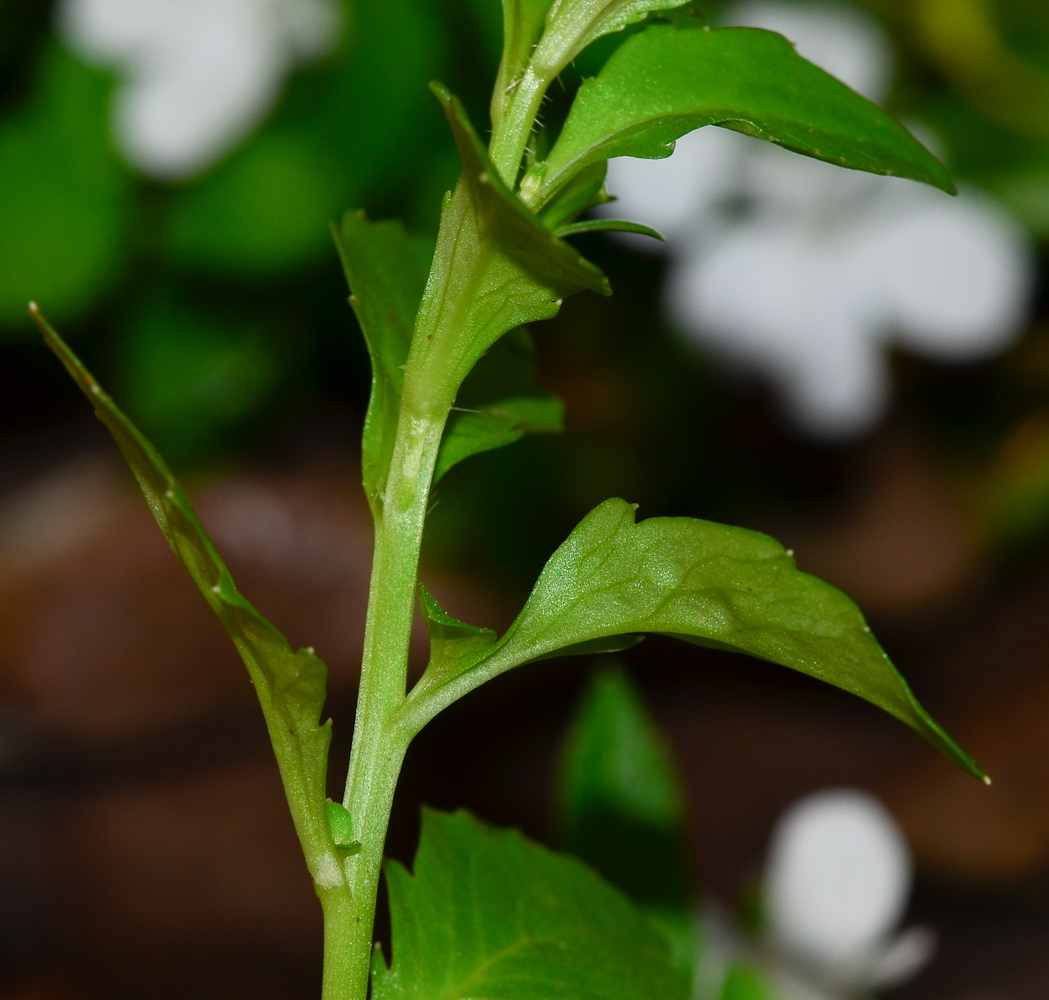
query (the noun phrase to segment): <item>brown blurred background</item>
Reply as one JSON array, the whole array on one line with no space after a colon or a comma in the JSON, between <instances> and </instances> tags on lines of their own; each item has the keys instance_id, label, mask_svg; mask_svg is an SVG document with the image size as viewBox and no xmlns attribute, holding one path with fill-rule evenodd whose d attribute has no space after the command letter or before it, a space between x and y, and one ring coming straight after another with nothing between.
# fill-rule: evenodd
<instances>
[{"instance_id":1,"label":"brown blurred background","mask_svg":"<svg viewBox=\"0 0 1049 1000\"><path fill-rule=\"evenodd\" d=\"M483 121L487 83L499 52L496 0L391 0L380 15L371 0L348 3L343 40L282 78L279 101L227 151L194 176L161 179L129 163L111 139L110 100L120 72L98 69L55 38L55 4L8 0L0 18L0 342L5 379L0 430L0 999L312 997L319 986L320 922L249 682L226 639L168 550L103 431L22 320L20 301L51 298L70 340L176 464L242 591L297 644L313 644L332 668L329 710L336 720L331 776L336 796L347 758L370 552L370 527L359 485L357 445L369 378L325 223L357 204L433 232L439 194L455 178L454 156L425 81L440 75ZM625 656L686 773L697 888L730 903L758 874L772 821L803 792L848 784L880 794L904 827L918 864L911 915L939 931L939 956L899 1000L1041 1000L1049 991L1049 275L1049 15L1042 0L872 2L865 6L893 40L897 59L891 109L936 128L954 171L1010 211L1033 245L1037 289L1019 338L991 358L958 367L893 353L893 409L873 431L844 443L813 442L790 426L764 383L730 375L676 336L660 307L665 264L590 237L583 248L611 275L616 297L571 299L556 320L536 328L538 380L566 401L567 432L472 459L442 482L427 531L424 579L454 615L497 628L509 623L549 553L588 509L611 494L641 503L640 513L702 516L770 532L795 550L799 564L853 595L923 702L995 779L989 790L964 777L905 729L859 701L768 665L653 638ZM555 755L591 664L563 659L503 677L441 715L411 748L389 837L393 856L411 858L420 804L460 807L550 842ZM82 103L64 118L64 71ZM62 215L69 202L93 206L91 218ZM317 197L289 201L288 185Z\"/></svg>"}]
</instances>

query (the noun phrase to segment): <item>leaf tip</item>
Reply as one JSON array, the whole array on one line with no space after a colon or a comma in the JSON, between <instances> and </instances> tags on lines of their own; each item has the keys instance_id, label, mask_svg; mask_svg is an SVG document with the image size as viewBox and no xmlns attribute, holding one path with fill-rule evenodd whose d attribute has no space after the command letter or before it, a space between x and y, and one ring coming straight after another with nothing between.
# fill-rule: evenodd
<instances>
[{"instance_id":1,"label":"leaf tip","mask_svg":"<svg viewBox=\"0 0 1049 1000\"><path fill-rule=\"evenodd\" d=\"M446 106L453 101L453 95L449 88L440 81L435 79L429 82L429 88L441 103L442 105Z\"/></svg>"}]
</instances>

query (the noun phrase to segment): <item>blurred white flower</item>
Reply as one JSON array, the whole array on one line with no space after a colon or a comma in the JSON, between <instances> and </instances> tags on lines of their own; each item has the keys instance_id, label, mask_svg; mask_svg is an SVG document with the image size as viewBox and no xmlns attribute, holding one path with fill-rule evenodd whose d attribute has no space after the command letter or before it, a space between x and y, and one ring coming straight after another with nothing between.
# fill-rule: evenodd
<instances>
[{"instance_id":1,"label":"blurred white flower","mask_svg":"<svg viewBox=\"0 0 1049 1000\"><path fill-rule=\"evenodd\" d=\"M58 30L71 48L88 61L115 69L120 79L113 109L116 140L123 155L144 173L163 180L179 180L196 175L221 158L260 123L279 97L285 78L295 65L323 54L336 44L342 24L342 8L337 0L61 0L57 10Z\"/></svg>"},{"instance_id":2,"label":"blurred white flower","mask_svg":"<svg viewBox=\"0 0 1049 1000\"><path fill-rule=\"evenodd\" d=\"M1016 222L984 196L968 190L955 199L915 182L841 169L721 128L705 128L682 138L669 160L615 159L609 165L608 188L619 200L605 212L650 223L665 233L670 263L665 299L678 330L732 367L760 374L776 385L792 421L815 436L843 438L868 430L886 410L890 394L886 353L895 344L940 362L963 362L991 354L1009 343L1024 320L1033 272L1029 242ZM727 21L781 31L807 56L876 102L885 98L892 69L891 45L875 19L858 9L834 3L763 2L731 7ZM622 237L639 250L663 247L640 237Z\"/></svg>"},{"instance_id":3,"label":"blurred white flower","mask_svg":"<svg viewBox=\"0 0 1049 1000\"><path fill-rule=\"evenodd\" d=\"M895 934L906 907L911 886L912 865L905 839L889 812L872 795L852 789L820 791L798 801L781 816L773 835L763 883L767 974L783 1000L827 1000L868 994L870 990L898 985L913 976L930 959L936 942L930 929L918 927Z\"/></svg>"}]
</instances>

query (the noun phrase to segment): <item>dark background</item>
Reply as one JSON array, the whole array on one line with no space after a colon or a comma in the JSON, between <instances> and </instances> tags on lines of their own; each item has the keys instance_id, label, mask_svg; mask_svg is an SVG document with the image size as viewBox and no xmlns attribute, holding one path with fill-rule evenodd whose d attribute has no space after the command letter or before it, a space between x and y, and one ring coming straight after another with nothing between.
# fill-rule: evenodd
<instances>
[{"instance_id":1,"label":"dark background","mask_svg":"<svg viewBox=\"0 0 1049 1000\"><path fill-rule=\"evenodd\" d=\"M453 147L426 81L442 78L482 123L501 30L496 0L388 0L353 4L351 33L336 54L294 75L267 123L201 179L173 186L149 181L124 166L108 143L109 77L74 64L75 114L55 96L61 55L42 0L6 0L0 19L0 707L0 998L312 996L317 990L321 928L248 682L225 638L166 549L107 438L21 311L33 296L183 475L243 591L297 643L314 645L332 666L333 790L340 783L348 748L371 538L356 463L370 373L326 225L351 206L435 232L440 195L457 176ZM996 779L989 791L962 777L905 729L859 701L771 666L652 638L624 657L676 750L688 783L696 888L730 903L759 873L770 824L797 795L833 784L869 788L885 798L909 836L919 870L910 920L932 923L942 936L935 964L897 996L942 1000L1031 1000L1045 996L1049 972L1049 259L1039 243L1039 297L1016 346L986 364L950 368L895 356L892 414L865 439L834 447L798 438L763 385L731 379L671 334L658 305L662 265L590 236L580 245L609 274L616 296L569 299L558 318L535 328L539 381L566 401L567 431L469 460L440 484L426 534L424 577L454 614L496 628L510 621L547 556L588 509L612 494L640 504L640 514L693 515L768 531L796 550L801 565L853 595L920 698ZM411 858L420 804L461 807L553 842L552 783L558 746L591 663L559 660L499 679L440 716L411 748L389 836L393 856ZM937 127L957 176L988 190L1016 213L1036 241L1049 237L1049 108L919 31L919 2L871 0L899 47L893 110ZM1049 18L1042 0L995 0L988 5L1000 43L1049 81ZM310 151L285 175L266 158L279 141Z\"/></svg>"}]
</instances>

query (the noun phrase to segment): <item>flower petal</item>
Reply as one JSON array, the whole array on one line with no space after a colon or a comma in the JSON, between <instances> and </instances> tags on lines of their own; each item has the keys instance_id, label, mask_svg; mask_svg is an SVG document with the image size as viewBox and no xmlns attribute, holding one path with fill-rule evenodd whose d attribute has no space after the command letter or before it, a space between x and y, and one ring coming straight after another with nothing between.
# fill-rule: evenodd
<instances>
[{"instance_id":1,"label":"flower petal","mask_svg":"<svg viewBox=\"0 0 1049 1000\"><path fill-rule=\"evenodd\" d=\"M117 143L127 160L152 177L178 181L199 173L227 153L263 119L278 97L286 75L297 61L322 53L338 39L341 9L330 0L63 0L57 11L58 27L70 46L87 60L116 67L123 78L115 95L113 113Z\"/></svg>"},{"instance_id":2,"label":"flower petal","mask_svg":"<svg viewBox=\"0 0 1049 1000\"><path fill-rule=\"evenodd\" d=\"M842 973L852 962L866 970L871 953L893 929L903 914L911 884L911 861L904 837L890 814L875 798L861 791L844 789L819 792L798 801L782 816L773 835L764 884L764 899L772 938L782 951L796 956L800 961Z\"/></svg>"},{"instance_id":3,"label":"flower petal","mask_svg":"<svg viewBox=\"0 0 1049 1000\"><path fill-rule=\"evenodd\" d=\"M965 191L956 199L947 199L938 193L885 179L885 197L855 225L854 273L863 275L880 314L880 326L902 345L938 361L965 361L990 354L1006 346L1018 334L1028 310L1033 279L1029 242L1013 218L974 191Z\"/></svg>"},{"instance_id":4,"label":"flower petal","mask_svg":"<svg viewBox=\"0 0 1049 1000\"><path fill-rule=\"evenodd\" d=\"M852 301L847 276L840 271L844 255L838 245L815 242L790 219L763 219L739 225L708 251L676 262L669 273L666 293L669 311L680 329L733 367L765 376L778 387L791 419L816 437L844 438L868 428L883 412L889 399L889 381L885 362L873 331L863 324L863 311Z\"/></svg>"}]
</instances>

